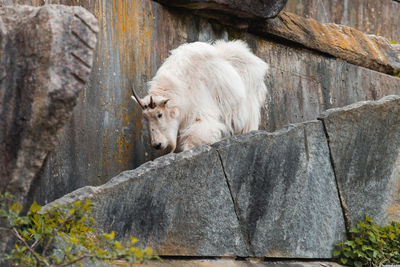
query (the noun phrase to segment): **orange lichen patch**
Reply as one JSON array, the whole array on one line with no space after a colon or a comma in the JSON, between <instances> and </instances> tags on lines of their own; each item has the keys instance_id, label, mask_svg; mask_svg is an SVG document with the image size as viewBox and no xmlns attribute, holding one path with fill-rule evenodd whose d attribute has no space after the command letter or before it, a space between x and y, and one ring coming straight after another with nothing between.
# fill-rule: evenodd
<instances>
[{"instance_id":1,"label":"orange lichen patch","mask_svg":"<svg viewBox=\"0 0 400 267\"><path fill-rule=\"evenodd\" d=\"M155 249L155 253L159 254L160 255L183 255L181 256L188 255L186 256L192 255L196 255L195 250L196 249L192 246L195 244L191 244L185 243L187 244L182 244L181 240L176 241L171 235L170 236L166 242L162 247Z\"/></svg>"},{"instance_id":2,"label":"orange lichen patch","mask_svg":"<svg viewBox=\"0 0 400 267\"><path fill-rule=\"evenodd\" d=\"M345 29L341 28L342 27L337 27L337 25L330 24L329 26L329 30L331 34L333 37L334 42L332 45L337 48L341 48L339 49L344 50L352 51L356 50L359 45L354 39L350 38L350 36L346 34Z\"/></svg>"},{"instance_id":3,"label":"orange lichen patch","mask_svg":"<svg viewBox=\"0 0 400 267\"><path fill-rule=\"evenodd\" d=\"M322 26L322 24L316 23L318 26L316 27L318 32L320 33L320 36L324 43L329 44L335 43L333 42L335 41L334 39L331 32L327 26Z\"/></svg>"},{"instance_id":4,"label":"orange lichen patch","mask_svg":"<svg viewBox=\"0 0 400 267\"><path fill-rule=\"evenodd\" d=\"M277 18L267 21L264 31L301 44L307 47L321 51L346 60L354 64L383 72L391 73L399 67L400 63L400 58L391 55L396 55L396 51L392 46L388 45L388 41L382 37L373 38L355 29L341 25L331 24L323 24L313 19L307 19L288 12L282 12Z\"/></svg>"},{"instance_id":5,"label":"orange lichen patch","mask_svg":"<svg viewBox=\"0 0 400 267\"><path fill-rule=\"evenodd\" d=\"M119 53L119 58L122 74L127 76L127 78L133 78L135 74L139 73L143 75L151 76L151 62L152 40L152 34L154 27L154 20L151 3L150 1L136 1L116 0L111 2L111 8L112 12L111 16L112 24L112 42L114 47Z\"/></svg>"},{"instance_id":6,"label":"orange lichen patch","mask_svg":"<svg viewBox=\"0 0 400 267\"><path fill-rule=\"evenodd\" d=\"M113 166L112 169L126 169L131 161L134 153L134 140L142 135L143 128L140 111L134 105L130 97L131 93L130 87L132 82L140 95L145 95L144 89L139 86L151 78L152 74L152 43L154 24L153 8L150 0L134 0L130 1L122 0L94 0L93 7L93 12L100 21L100 33L98 46L97 60L103 69L107 69L103 81L112 81L108 84L116 84L116 87L103 87L103 94L104 98L102 109L110 112L110 119L114 119L113 124L115 128L104 133L104 143L108 142L108 151L103 150L104 164L108 164L110 160L116 162L119 167Z\"/></svg>"},{"instance_id":7,"label":"orange lichen patch","mask_svg":"<svg viewBox=\"0 0 400 267\"><path fill-rule=\"evenodd\" d=\"M314 20L310 20L310 19L306 21L306 22L308 26L308 29L313 38L319 40L319 44L317 41L316 43L317 45L320 44L330 44L329 40L331 40L328 37L327 39L325 34L328 33L323 29L326 29L326 27Z\"/></svg>"},{"instance_id":8,"label":"orange lichen patch","mask_svg":"<svg viewBox=\"0 0 400 267\"><path fill-rule=\"evenodd\" d=\"M132 137L126 138L124 129L128 129L133 127L129 127L133 120L132 115L129 111L128 107L131 103L124 102L121 108L118 113L118 116L121 120L121 130L118 135L117 141L118 147L118 151L116 155L116 159L122 166L125 170L128 166L129 160L129 156L131 155L134 148L134 141ZM123 97L130 99L130 94L127 94Z\"/></svg>"},{"instance_id":9,"label":"orange lichen patch","mask_svg":"<svg viewBox=\"0 0 400 267\"><path fill-rule=\"evenodd\" d=\"M118 112L118 116L121 120L121 129L136 129L136 135L141 135L142 124L139 113L135 116L131 116L133 104L130 98L130 86L129 82L133 82L137 76L151 77L152 32L154 26L152 8L150 1L131 1L117 0L112 2L112 41L114 49L118 50L120 68L122 78L126 78L128 82L124 84L124 79L121 79L121 89L124 90L122 104L119 108ZM118 146L118 162L123 164L125 168L129 161L129 155L132 155L134 147L133 144L133 138L129 138L130 141L121 133L117 140ZM144 95L143 88L136 88L143 95ZM130 127L127 126L132 123Z\"/></svg>"},{"instance_id":10,"label":"orange lichen patch","mask_svg":"<svg viewBox=\"0 0 400 267\"><path fill-rule=\"evenodd\" d=\"M400 221L400 205L392 205L386 208L386 212L388 213L388 218L389 222L392 221Z\"/></svg>"},{"instance_id":11,"label":"orange lichen patch","mask_svg":"<svg viewBox=\"0 0 400 267\"><path fill-rule=\"evenodd\" d=\"M372 47L369 42L369 38L364 34L358 31L353 30L353 38L359 42L360 46L358 49L363 50L365 55L376 61L381 61L375 48Z\"/></svg>"},{"instance_id":12,"label":"orange lichen patch","mask_svg":"<svg viewBox=\"0 0 400 267\"><path fill-rule=\"evenodd\" d=\"M278 17L281 22L278 26L274 28L277 32L283 34L282 38L283 37L289 36L293 33L295 33L294 38L295 36L295 41L306 42L307 38L309 38L304 30L304 26L302 22L300 17L295 16L291 16L290 13L284 12L282 12Z\"/></svg>"},{"instance_id":13,"label":"orange lichen patch","mask_svg":"<svg viewBox=\"0 0 400 267\"><path fill-rule=\"evenodd\" d=\"M381 40L377 39L378 38L369 37L365 37L368 42L368 46L375 52L377 57L381 59L381 61L386 62L384 63L388 62L388 60L387 58L379 47L381 47L385 45L388 46L388 44L382 44Z\"/></svg>"},{"instance_id":14,"label":"orange lichen patch","mask_svg":"<svg viewBox=\"0 0 400 267\"><path fill-rule=\"evenodd\" d=\"M278 250L276 250L271 249L267 251L266 255L268 255L268 257L286 258L290 258L290 254L289 256L288 254Z\"/></svg>"}]
</instances>

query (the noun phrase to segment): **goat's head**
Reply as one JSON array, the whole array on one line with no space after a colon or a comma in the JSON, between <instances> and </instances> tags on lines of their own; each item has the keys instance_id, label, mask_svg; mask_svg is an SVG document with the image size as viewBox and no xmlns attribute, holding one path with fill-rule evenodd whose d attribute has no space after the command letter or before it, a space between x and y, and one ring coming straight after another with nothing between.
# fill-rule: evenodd
<instances>
[{"instance_id":1,"label":"goat's head","mask_svg":"<svg viewBox=\"0 0 400 267\"><path fill-rule=\"evenodd\" d=\"M178 131L180 122L179 117L179 109L176 107L169 106L169 99L161 96L155 96L149 95L140 100L136 93L132 88L133 94L132 98L141 106L144 117L148 123L152 146L156 149L161 150L167 153L174 152L176 148Z\"/></svg>"}]
</instances>

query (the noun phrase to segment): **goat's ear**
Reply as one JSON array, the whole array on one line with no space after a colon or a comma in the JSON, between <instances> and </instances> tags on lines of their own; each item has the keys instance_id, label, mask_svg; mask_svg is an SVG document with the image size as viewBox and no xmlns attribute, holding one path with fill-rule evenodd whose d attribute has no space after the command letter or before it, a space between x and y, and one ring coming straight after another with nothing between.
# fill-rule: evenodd
<instances>
[{"instance_id":1,"label":"goat's ear","mask_svg":"<svg viewBox=\"0 0 400 267\"><path fill-rule=\"evenodd\" d=\"M164 98L162 99L161 100L159 106L161 107L165 107L168 102L170 99Z\"/></svg>"}]
</instances>

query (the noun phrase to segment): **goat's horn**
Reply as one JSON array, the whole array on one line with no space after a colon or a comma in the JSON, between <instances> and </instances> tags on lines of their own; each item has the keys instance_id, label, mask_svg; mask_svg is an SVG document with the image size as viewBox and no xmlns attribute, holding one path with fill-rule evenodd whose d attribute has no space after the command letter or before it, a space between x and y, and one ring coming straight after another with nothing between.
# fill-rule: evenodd
<instances>
[{"instance_id":1,"label":"goat's horn","mask_svg":"<svg viewBox=\"0 0 400 267\"><path fill-rule=\"evenodd\" d=\"M142 109L145 109L145 106L143 102L140 97L138 97L137 93L135 91L133 86L130 88L132 89L132 93L134 98L135 101L136 99L136 102L140 105Z\"/></svg>"},{"instance_id":2,"label":"goat's horn","mask_svg":"<svg viewBox=\"0 0 400 267\"><path fill-rule=\"evenodd\" d=\"M155 109L155 103L153 101L152 96L150 96L150 102L149 107L153 109L154 107Z\"/></svg>"}]
</instances>

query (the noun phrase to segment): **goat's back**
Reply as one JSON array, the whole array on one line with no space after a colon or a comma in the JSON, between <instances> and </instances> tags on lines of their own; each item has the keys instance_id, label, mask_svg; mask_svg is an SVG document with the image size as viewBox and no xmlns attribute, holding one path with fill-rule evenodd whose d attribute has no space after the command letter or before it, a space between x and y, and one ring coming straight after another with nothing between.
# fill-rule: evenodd
<instances>
[{"instance_id":1,"label":"goat's back","mask_svg":"<svg viewBox=\"0 0 400 267\"><path fill-rule=\"evenodd\" d=\"M172 51L170 55L157 72L151 83L150 94L161 94L165 97L171 98L171 105L179 106L189 116L187 120L189 125L194 118L202 115L218 119L222 119L227 128L227 135L244 133L258 128L260 117L260 107L264 103L266 92L264 77L268 69L268 65L252 53L243 41L218 41L212 45L207 43L197 42L182 45ZM164 88L161 92L158 88Z\"/></svg>"}]
</instances>

